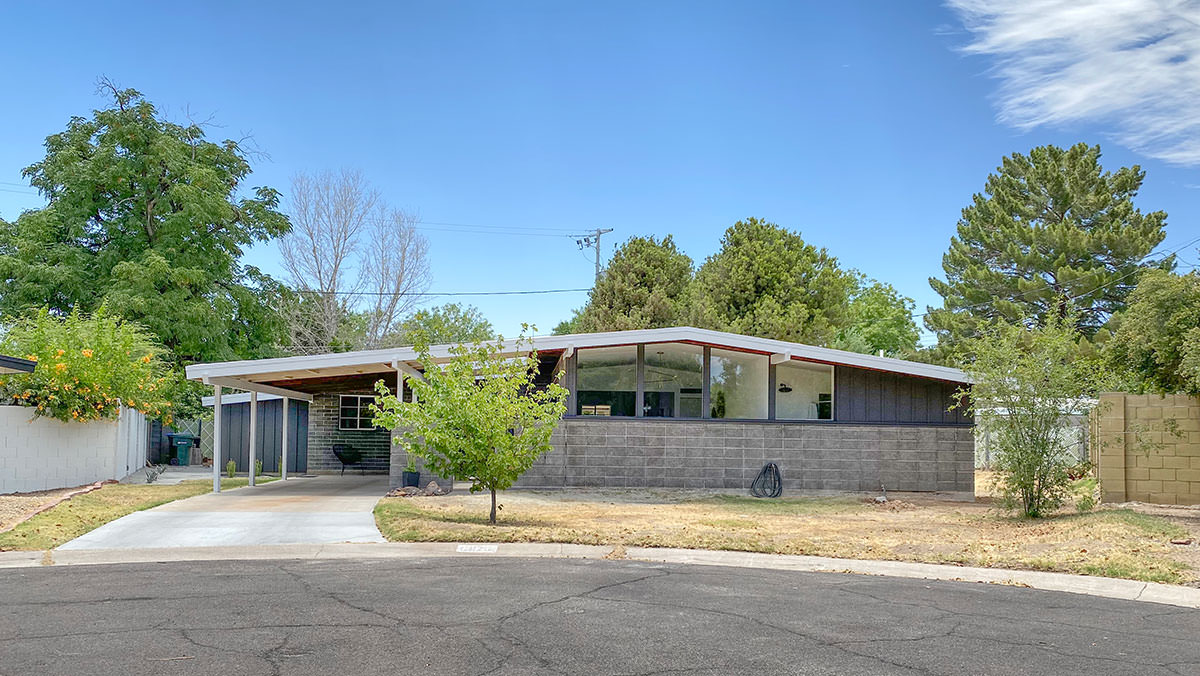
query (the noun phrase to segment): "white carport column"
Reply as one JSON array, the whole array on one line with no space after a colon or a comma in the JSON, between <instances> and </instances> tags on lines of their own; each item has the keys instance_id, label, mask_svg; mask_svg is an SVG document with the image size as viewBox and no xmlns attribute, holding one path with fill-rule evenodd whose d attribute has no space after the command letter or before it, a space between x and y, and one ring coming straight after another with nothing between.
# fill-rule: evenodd
<instances>
[{"instance_id":1,"label":"white carport column","mask_svg":"<svg viewBox=\"0 0 1200 676\"><path fill-rule=\"evenodd\" d=\"M281 462L280 466L281 480L287 481L288 453L288 411L290 401L288 397L282 397L282 426L281 449Z\"/></svg>"},{"instance_id":2,"label":"white carport column","mask_svg":"<svg viewBox=\"0 0 1200 676\"><path fill-rule=\"evenodd\" d=\"M221 399L222 391L222 386L218 385L214 385L214 411L213 434L213 493L219 493L221 489L221 479L220 475L221 459L222 419L222 403Z\"/></svg>"},{"instance_id":3,"label":"white carport column","mask_svg":"<svg viewBox=\"0 0 1200 676\"><path fill-rule=\"evenodd\" d=\"M256 485L255 477L255 473L257 457L257 449L256 444L257 438L258 394L256 391L251 391L250 395L249 418L250 416L249 427L248 468L248 485L252 487Z\"/></svg>"}]
</instances>

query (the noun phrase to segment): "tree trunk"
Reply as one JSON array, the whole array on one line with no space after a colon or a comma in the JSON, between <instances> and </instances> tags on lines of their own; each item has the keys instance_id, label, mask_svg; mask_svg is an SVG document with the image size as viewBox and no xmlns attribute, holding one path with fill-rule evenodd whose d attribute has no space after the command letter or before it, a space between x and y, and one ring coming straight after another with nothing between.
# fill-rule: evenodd
<instances>
[{"instance_id":1,"label":"tree trunk","mask_svg":"<svg viewBox=\"0 0 1200 676\"><path fill-rule=\"evenodd\" d=\"M491 496L490 522L491 526L496 524L496 491L494 488L490 490Z\"/></svg>"}]
</instances>

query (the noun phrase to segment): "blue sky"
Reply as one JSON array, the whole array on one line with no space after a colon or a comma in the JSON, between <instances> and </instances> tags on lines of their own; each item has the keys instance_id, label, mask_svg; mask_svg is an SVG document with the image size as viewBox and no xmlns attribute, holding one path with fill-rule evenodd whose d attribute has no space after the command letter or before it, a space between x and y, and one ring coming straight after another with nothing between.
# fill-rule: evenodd
<instances>
[{"instance_id":1,"label":"blue sky","mask_svg":"<svg viewBox=\"0 0 1200 676\"><path fill-rule=\"evenodd\" d=\"M1072 43L1075 22L1029 13L1027 3L1001 0L993 13L981 14L972 0L954 0L958 7L916 2L603 2L187 3L123 3L121 10L90 4L10 3L0 8L7 58L0 79L7 106L0 107L0 217L11 218L42 201L21 184L20 170L41 157L44 137L105 102L94 91L100 75L143 92L173 119L213 117L215 138L251 136L263 153L250 184L285 188L295 171L360 168L391 202L429 221L481 227L424 226L431 246L434 291L452 292L588 287L593 275L591 260L567 235L595 227L613 228L602 251L635 234L672 235L697 264L716 250L723 230L739 218L758 216L800 231L806 239L917 300L919 310L939 300L925 280L941 273L940 262L960 212L1005 154L1042 144L1101 143L1108 167L1139 163L1149 172L1138 206L1169 212L1167 249L1200 235L1200 162L1193 106L1179 106L1171 78L1196 74L1186 55L1146 56L1125 70L1126 57L1093 43L1096 33L1128 31L1139 24L1106 10ZM586 299L584 293L539 296L455 298L477 305L504 334L530 321L545 332ZM1135 9L1148 23L1134 39L1174 28L1156 0L1105 0ZM279 275L277 249L270 244L248 251L244 260ZM1038 72L1047 43L1070 48L1055 73ZM1015 93L1048 86L1048 95L1024 100ZM1162 62L1192 70L1164 72ZM1173 129L1179 139L1152 132Z\"/></svg>"}]
</instances>

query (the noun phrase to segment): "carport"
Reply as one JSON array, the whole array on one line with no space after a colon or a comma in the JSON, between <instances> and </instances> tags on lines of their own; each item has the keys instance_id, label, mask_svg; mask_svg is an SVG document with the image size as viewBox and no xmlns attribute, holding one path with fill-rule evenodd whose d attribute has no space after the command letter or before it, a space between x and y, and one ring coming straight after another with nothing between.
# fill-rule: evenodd
<instances>
[{"instance_id":1,"label":"carport","mask_svg":"<svg viewBox=\"0 0 1200 676\"><path fill-rule=\"evenodd\" d=\"M281 442L281 480L287 480L288 454L294 452L293 441L288 438L288 405L291 398L312 403L315 394L348 388L371 389L380 379L394 392L403 387L405 378L422 378L421 373L415 366L415 354L411 348L401 348L307 356L190 365L186 369L187 377L213 387L213 491L219 493L223 452L222 397L229 390L249 393L248 447L251 451L250 468L257 458L258 402L259 395L273 395L282 398L283 421L283 438ZM251 470L249 484L254 487L255 481Z\"/></svg>"}]
</instances>

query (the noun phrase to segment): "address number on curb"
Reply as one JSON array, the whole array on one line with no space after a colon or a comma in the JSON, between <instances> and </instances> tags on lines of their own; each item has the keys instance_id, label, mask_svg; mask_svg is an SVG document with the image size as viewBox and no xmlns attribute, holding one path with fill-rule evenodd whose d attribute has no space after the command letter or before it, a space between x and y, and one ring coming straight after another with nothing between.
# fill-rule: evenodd
<instances>
[{"instance_id":1,"label":"address number on curb","mask_svg":"<svg viewBox=\"0 0 1200 676\"><path fill-rule=\"evenodd\" d=\"M494 553L498 552L498 545L494 544L459 544L457 547L457 553Z\"/></svg>"}]
</instances>

